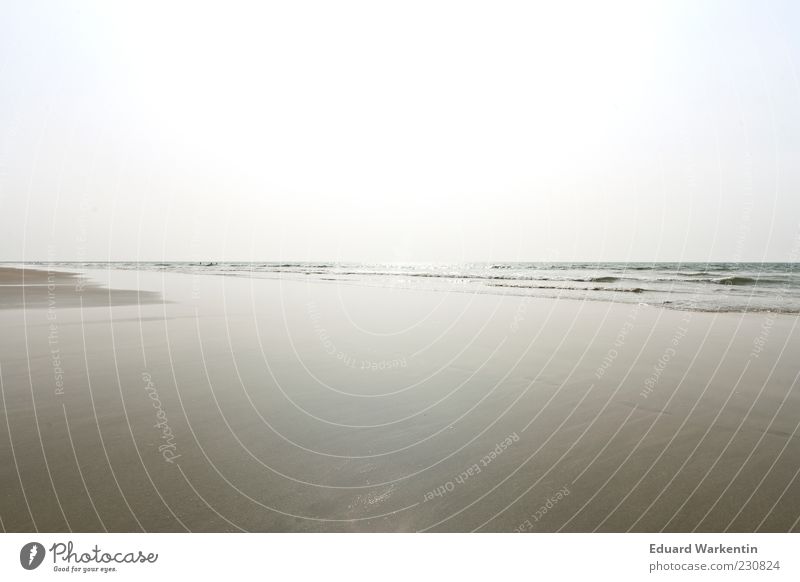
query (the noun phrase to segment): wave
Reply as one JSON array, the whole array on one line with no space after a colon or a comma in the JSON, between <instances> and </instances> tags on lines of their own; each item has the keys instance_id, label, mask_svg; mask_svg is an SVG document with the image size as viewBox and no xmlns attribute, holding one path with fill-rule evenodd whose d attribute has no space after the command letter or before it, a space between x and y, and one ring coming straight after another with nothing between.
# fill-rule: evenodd
<instances>
[{"instance_id":1,"label":"wave","mask_svg":"<svg viewBox=\"0 0 800 582\"><path fill-rule=\"evenodd\" d=\"M625 270L656 270L659 268L657 264L651 265L624 265L622 268Z\"/></svg>"},{"instance_id":2,"label":"wave","mask_svg":"<svg viewBox=\"0 0 800 582\"><path fill-rule=\"evenodd\" d=\"M317 264L311 263L304 263L301 262L297 263L269 263L261 265L253 265L269 268L330 268L334 266L334 265L326 263Z\"/></svg>"},{"instance_id":3,"label":"wave","mask_svg":"<svg viewBox=\"0 0 800 582\"><path fill-rule=\"evenodd\" d=\"M579 291L601 291L612 292L635 293L642 293L652 290L637 287L635 288L620 288L598 287L585 287L563 286L537 285L520 284L498 283L490 283L487 285L494 287L500 287L526 289L562 290Z\"/></svg>"},{"instance_id":4,"label":"wave","mask_svg":"<svg viewBox=\"0 0 800 582\"><path fill-rule=\"evenodd\" d=\"M796 287L798 282L794 281L790 278L770 277L752 277L740 275L733 275L725 277L702 277L699 275L696 277L690 277L685 275L682 277L663 277L651 280L661 283L683 284L704 285L747 286L752 286L783 285L792 287ZM702 275L710 275L708 272Z\"/></svg>"},{"instance_id":5,"label":"wave","mask_svg":"<svg viewBox=\"0 0 800 582\"><path fill-rule=\"evenodd\" d=\"M669 309L683 311L690 311L708 313L766 313L787 315L800 314L800 307L763 306L743 305L699 305L691 303L685 303L669 301L662 301L659 306Z\"/></svg>"},{"instance_id":6,"label":"wave","mask_svg":"<svg viewBox=\"0 0 800 582\"><path fill-rule=\"evenodd\" d=\"M780 285L795 286L797 282L786 278L736 275L724 277L714 277L710 272L679 272L677 276L660 277L656 278L612 275L582 276L578 273L562 276L548 276L547 270L535 271L531 270L527 273L494 271L490 270L500 265L493 265L482 272L456 270L436 272L411 270L400 267L396 270L362 269L348 265L334 265L302 263L263 264L258 270L279 273L318 275L324 274L349 277L388 277L455 280L482 282L502 281L580 283L617 283L623 281L654 282L678 285L686 284L699 285L718 285L733 286ZM550 275L557 274L551 271Z\"/></svg>"},{"instance_id":7,"label":"wave","mask_svg":"<svg viewBox=\"0 0 800 582\"><path fill-rule=\"evenodd\" d=\"M768 281L765 279L755 279L750 277L740 276L731 276L713 280L713 282L721 285L738 286L744 286L755 285L759 283L759 282L764 283Z\"/></svg>"}]
</instances>

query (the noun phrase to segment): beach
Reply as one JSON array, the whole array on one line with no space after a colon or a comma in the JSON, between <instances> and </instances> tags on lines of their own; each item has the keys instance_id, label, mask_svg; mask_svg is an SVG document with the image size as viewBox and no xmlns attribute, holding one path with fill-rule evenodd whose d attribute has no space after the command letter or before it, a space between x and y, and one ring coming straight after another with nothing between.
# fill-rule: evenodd
<instances>
[{"instance_id":1,"label":"beach","mask_svg":"<svg viewBox=\"0 0 800 582\"><path fill-rule=\"evenodd\" d=\"M796 313L680 310L638 303L471 292L469 288L405 288L301 276L264 278L250 274L38 267L0 269L0 389L0 522L8 532L335 531L636 532L800 532L800 393L798 387L800 340Z\"/></svg>"}]
</instances>

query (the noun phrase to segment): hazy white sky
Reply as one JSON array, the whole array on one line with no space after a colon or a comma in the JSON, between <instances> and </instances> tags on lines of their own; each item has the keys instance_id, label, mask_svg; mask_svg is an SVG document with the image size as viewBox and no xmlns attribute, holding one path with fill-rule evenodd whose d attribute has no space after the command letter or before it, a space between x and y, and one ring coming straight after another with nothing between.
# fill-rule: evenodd
<instances>
[{"instance_id":1,"label":"hazy white sky","mask_svg":"<svg viewBox=\"0 0 800 582\"><path fill-rule=\"evenodd\" d=\"M0 260L350 260L359 261L593 260L796 260L800 215L800 2L437 2L185 2L38 2L5 0L0 13Z\"/></svg>"}]
</instances>

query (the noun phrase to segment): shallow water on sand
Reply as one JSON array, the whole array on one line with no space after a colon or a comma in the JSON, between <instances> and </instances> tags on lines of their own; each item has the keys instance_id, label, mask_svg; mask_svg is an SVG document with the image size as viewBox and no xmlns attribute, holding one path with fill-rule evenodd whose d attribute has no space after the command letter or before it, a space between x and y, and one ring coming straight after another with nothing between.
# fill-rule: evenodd
<instances>
[{"instance_id":1,"label":"shallow water on sand","mask_svg":"<svg viewBox=\"0 0 800 582\"><path fill-rule=\"evenodd\" d=\"M230 531L628 531L787 531L798 527L800 454L796 357L800 345L795 316L677 311L640 306L324 283L313 278L275 280L150 271L86 271L96 283L129 290L118 302L69 286L57 288L53 302L0 310L0 372L3 413L0 417L0 515L8 531ZM144 290L161 298L142 303L127 300Z\"/></svg>"}]
</instances>

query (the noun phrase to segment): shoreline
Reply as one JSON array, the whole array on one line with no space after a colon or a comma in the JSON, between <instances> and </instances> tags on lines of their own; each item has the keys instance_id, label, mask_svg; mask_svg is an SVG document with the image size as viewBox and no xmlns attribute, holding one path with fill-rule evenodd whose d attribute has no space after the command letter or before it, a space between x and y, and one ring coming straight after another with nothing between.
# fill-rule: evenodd
<instances>
[{"instance_id":1,"label":"shoreline","mask_svg":"<svg viewBox=\"0 0 800 582\"><path fill-rule=\"evenodd\" d=\"M447 288L399 287L367 281L303 276L296 273L278 273L255 270L232 271L228 272L180 270L114 268L98 269L92 267L76 268L72 270L47 271L37 267L0 267L0 287L13 285L3 285L4 271L27 271L35 274L48 273L79 279L87 272L119 273L132 272L181 274L194 277L205 276L230 277L292 282L303 282L410 291L428 291L444 293L461 293L471 295L487 295L563 301L611 303L617 305L627 305L640 304L651 308L682 312L718 314L740 314L773 315L795 317L800 316L800 307L786 310L775 307L750 306L746 309L728 308L704 308L687 304L670 301L658 302L647 301L648 296L652 296L651 292L640 288L620 289L598 287L585 289L573 287L541 286L507 284L487 281L481 290L466 290L460 284ZM516 289L590 292L582 296L560 295L539 295L512 291ZM112 299L112 303L131 303L131 297L122 290L111 290L119 296ZM144 299L148 301L158 301L159 297L152 295ZM622 299L634 296L642 300L635 302ZM202 265L202 263L186 263L187 267ZM784 299L783 294L779 292L774 297ZM60 267L66 263L51 263ZM108 265L129 263L103 263ZM98 287L89 282L88 287Z\"/></svg>"}]
</instances>

